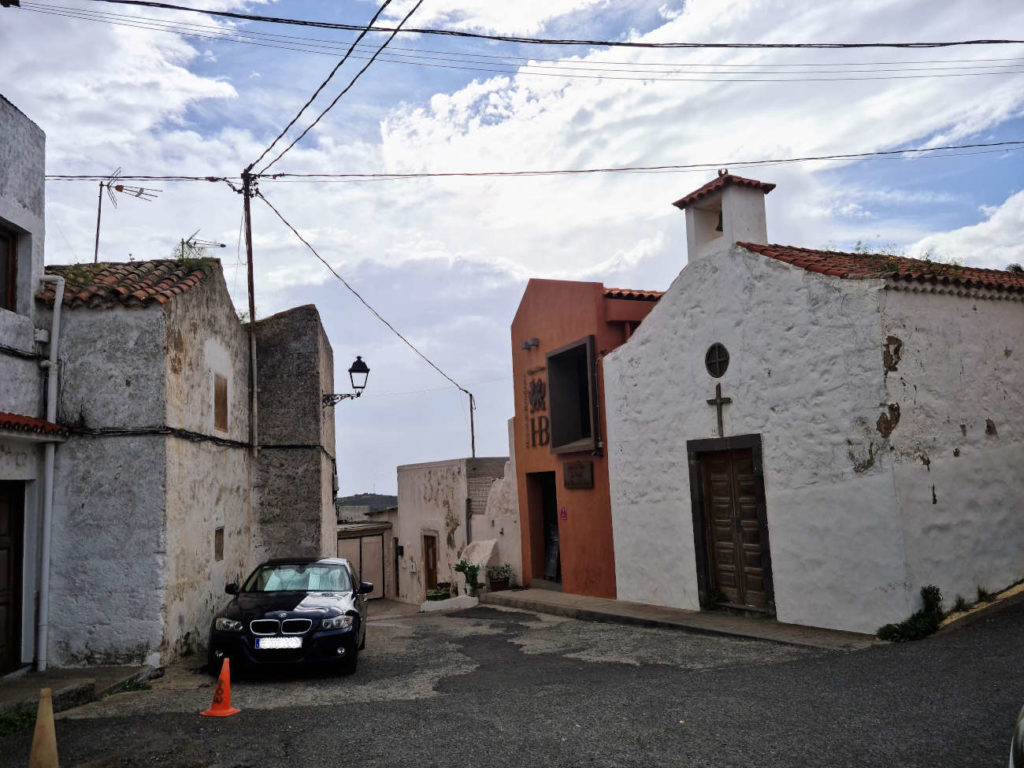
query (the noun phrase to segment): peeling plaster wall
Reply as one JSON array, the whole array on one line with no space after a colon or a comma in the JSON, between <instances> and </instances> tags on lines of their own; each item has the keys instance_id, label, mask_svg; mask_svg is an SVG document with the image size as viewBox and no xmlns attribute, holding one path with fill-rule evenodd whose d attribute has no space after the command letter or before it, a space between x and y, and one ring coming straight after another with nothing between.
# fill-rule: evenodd
<instances>
[{"instance_id":1,"label":"peeling plaster wall","mask_svg":"<svg viewBox=\"0 0 1024 768\"><path fill-rule=\"evenodd\" d=\"M457 583L459 575L453 569L467 543L465 524L466 500L468 496L466 460L456 459L445 461L401 466L397 468L398 490L397 536L404 551L399 561L398 585L399 589L398 599L406 602L419 603L425 600L424 535L434 535L437 540L437 581Z\"/></svg>"},{"instance_id":2,"label":"peeling plaster wall","mask_svg":"<svg viewBox=\"0 0 1024 768\"><path fill-rule=\"evenodd\" d=\"M900 421L891 436L896 482L911 585L915 593L925 584L939 585L948 608L959 594L973 600L978 586L995 591L1024 577L1024 525L1020 524L1024 501L1024 477L1019 466L1024 449L1024 308L1020 302L900 291L886 291L882 304L884 332L894 353L887 356L886 384L889 402L900 404Z\"/></svg>"},{"instance_id":3,"label":"peeling plaster wall","mask_svg":"<svg viewBox=\"0 0 1024 768\"><path fill-rule=\"evenodd\" d=\"M248 440L248 337L235 312L219 270L166 306L166 420L168 425L244 444L236 446L225 446L173 436L166 438L166 547L162 602L163 636L160 650L162 663L204 646L212 617L226 602L224 584L244 577L256 565L252 549L252 513L250 493L250 454L244 445ZM228 405L228 431L216 429L214 414L214 375L227 379ZM223 560L215 559L215 530L224 527Z\"/></svg>"},{"instance_id":4,"label":"peeling plaster wall","mask_svg":"<svg viewBox=\"0 0 1024 768\"><path fill-rule=\"evenodd\" d=\"M130 664L155 661L162 640L161 589L166 549L163 524L167 437L160 435L73 437L56 450L51 566L49 657L52 666L77 666L93 664ZM164 318L161 308L142 309L64 310L60 348L62 368L58 421L92 428L154 427L163 424L164 380Z\"/></svg>"},{"instance_id":5,"label":"peeling plaster wall","mask_svg":"<svg viewBox=\"0 0 1024 768\"><path fill-rule=\"evenodd\" d=\"M880 281L840 281L794 268L735 247L688 264L630 341L604 358L610 472L618 598L694 610L700 609L686 441L718 437L715 408L707 404L718 382L733 404L724 406L725 435L761 434L768 529L779 621L865 632L907 615L910 605L891 461L876 426L880 415L888 414L881 361ZM715 380L705 370L704 353L713 342L724 343L731 355L724 377Z\"/></svg>"},{"instance_id":6,"label":"peeling plaster wall","mask_svg":"<svg viewBox=\"0 0 1024 768\"><path fill-rule=\"evenodd\" d=\"M333 409L322 407L322 394L333 391L333 354L315 306L307 304L256 322L259 389L259 419L261 452L256 466L259 497L259 515L256 545L261 557L306 556L335 556L337 544L337 524L334 503L334 459L335 455Z\"/></svg>"}]
</instances>

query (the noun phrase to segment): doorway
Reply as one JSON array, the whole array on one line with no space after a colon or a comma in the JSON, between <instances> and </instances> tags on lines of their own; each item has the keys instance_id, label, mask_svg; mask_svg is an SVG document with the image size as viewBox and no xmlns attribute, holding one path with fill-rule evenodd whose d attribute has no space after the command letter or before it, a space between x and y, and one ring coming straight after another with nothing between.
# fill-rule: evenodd
<instances>
[{"instance_id":1,"label":"doorway","mask_svg":"<svg viewBox=\"0 0 1024 768\"><path fill-rule=\"evenodd\" d=\"M22 576L24 508L24 482L0 482L0 675L19 666L21 662Z\"/></svg>"},{"instance_id":2,"label":"doorway","mask_svg":"<svg viewBox=\"0 0 1024 768\"><path fill-rule=\"evenodd\" d=\"M558 505L556 487L556 472L546 472L530 473L526 474L530 531L532 579L557 584L561 582L560 536L558 521Z\"/></svg>"},{"instance_id":3,"label":"doorway","mask_svg":"<svg viewBox=\"0 0 1024 768\"><path fill-rule=\"evenodd\" d=\"M424 585L426 590L433 590L437 589L437 537L433 535L423 535L423 542L424 566Z\"/></svg>"},{"instance_id":4,"label":"doorway","mask_svg":"<svg viewBox=\"0 0 1024 768\"><path fill-rule=\"evenodd\" d=\"M760 437L754 435L714 440L691 441L688 445L694 524L698 565L698 580L703 606L708 607L724 607L769 614L775 613L769 540L764 495Z\"/></svg>"}]
</instances>

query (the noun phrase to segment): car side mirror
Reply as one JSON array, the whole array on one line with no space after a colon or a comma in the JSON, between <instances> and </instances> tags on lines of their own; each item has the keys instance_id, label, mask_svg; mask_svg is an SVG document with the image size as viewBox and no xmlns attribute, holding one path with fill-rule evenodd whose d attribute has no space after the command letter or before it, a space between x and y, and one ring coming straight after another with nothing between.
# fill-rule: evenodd
<instances>
[{"instance_id":1,"label":"car side mirror","mask_svg":"<svg viewBox=\"0 0 1024 768\"><path fill-rule=\"evenodd\" d=\"M361 582L358 592L361 594L368 594L372 592L374 588L373 584L369 582Z\"/></svg>"},{"instance_id":2,"label":"car side mirror","mask_svg":"<svg viewBox=\"0 0 1024 768\"><path fill-rule=\"evenodd\" d=\"M225 593L232 595L237 595L239 592L239 585L234 582L225 585Z\"/></svg>"}]
</instances>

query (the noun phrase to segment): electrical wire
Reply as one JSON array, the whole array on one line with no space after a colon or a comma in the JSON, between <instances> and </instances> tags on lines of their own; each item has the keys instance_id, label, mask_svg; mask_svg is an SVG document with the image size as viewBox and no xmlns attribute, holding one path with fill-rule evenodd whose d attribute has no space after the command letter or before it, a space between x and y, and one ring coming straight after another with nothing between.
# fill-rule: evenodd
<instances>
[{"instance_id":1,"label":"electrical wire","mask_svg":"<svg viewBox=\"0 0 1024 768\"><path fill-rule=\"evenodd\" d=\"M866 152L751 160L737 160L688 164L645 166L619 166L615 167L521 171L386 173L307 174L291 173L279 173L256 177L262 181L328 183L335 181L375 180L380 181L421 178L476 177L518 177L635 172L700 172L726 167L751 167L781 165L802 162L888 158L900 159L900 155L911 155L905 159L946 158L1024 150L1024 140L1005 141ZM225 177L134 175L122 174L119 178L126 180L200 181L231 181ZM110 175L97 175L47 174L46 181L105 181ZM956 152L965 149L987 149L987 152ZM928 154L948 151L949 154Z\"/></svg>"},{"instance_id":2,"label":"electrical wire","mask_svg":"<svg viewBox=\"0 0 1024 768\"><path fill-rule=\"evenodd\" d=\"M384 63L515 76L533 76L584 79L669 82L798 82L914 79L1021 74L1024 59L958 60L968 63L957 66L848 69L849 75L841 77L806 77L806 75L842 75L844 70L831 69L790 72L765 72L764 68L824 66L850 67L870 64L695 64L674 66L649 62L638 62L631 66L624 62L598 67L583 61L552 64L532 63L538 61L561 61L556 59L531 59L523 57L505 57L437 51L424 51L415 55L389 52L377 59ZM25 1L26 10L212 40L335 57L343 46L327 41L317 41L317 45L301 42L309 38L254 33L213 27L205 27L216 32L196 32L202 26L148 21L143 23L109 20L104 16L120 16L75 9L48 10ZM739 78L734 74L787 74L783 77L761 77ZM873 73L914 72L908 75L854 76ZM585 73L644 73L639 76ZM908 62L908 64L943 64L943 61ZM367 56L351 53L351 59L366 60ZM667 75L692 73L694 77L672 77ZM732 68L725 71L701 71L695 68L718 70ZM984 63L996 61L1015 62L1010 64ZM663 69L643 69L659 66ZM894 65L905 62L889 62Z\"/></svg>"},{"instance_id":3,"label":"electrical wire","mask_svg":"<svg viewBox=\"0 0 1024 768\"><path fill-rule=\"evenodd\" d=\"M255 194L270 208L281 221L340 282L383 324L430 366L459 390L468 395L472 399L473 395L430 359L390 323L349 284L284 217L276 207L267 199L263 193L257 190Z\"/></svg>"},{"instance_id":4,"label":"electrical wire","mask_svg":"<svg viewBox=\"0 0 1024 768\"><path fill-rule=\"evenodd\" d=\"M414 6L402 20L398 27L381 45L377 51L355 75L348 84L322 112L301 132L297 138L264 167L260 173L264 173L277 162L300 141L307 135L310 130L318 124L321 120L355 84L373 63L379 55L395 37L398 31L419 8L424 0L418 0Z\"/></svg>"},{"instance_id":5,"label":"electrical wire","mask_svg":"<svg viewBox=\"0 0 1024 768\"><path fill-rule=\"evenodd\" d=\"M273 141L249 167L250 170L261 161L285 135L328 84L341 67L348 59L357 45L367 33L367 31L379 17L384 10L390 4L391 0L384 0L367 26L359 34L340 60L295 116Z\"/></svg>"},{"instance_id":6,"label":"electrical wire","mask_svg":"<svg viewBox=\"0 0 1024 768\"><path fill-rule=\"evenodd\" d=\"M447 29L419 28L404 28L402 23L395 27L372 27L369 31L431 35L538 45L645 48L660 49L699 49L703 48L726 49L849 49L882 48L923 49L962 46L1024 44L1024 40L1012 39L978 39L954 41L906 42L811 43L742 43L652 42L575 39L558 39L489 34ZM204 14L211 16L261 22L357 31L364 27L354 25L200 9L149 0L87 0L95 2L147 7Z\"/></svg>"}]
</instances>

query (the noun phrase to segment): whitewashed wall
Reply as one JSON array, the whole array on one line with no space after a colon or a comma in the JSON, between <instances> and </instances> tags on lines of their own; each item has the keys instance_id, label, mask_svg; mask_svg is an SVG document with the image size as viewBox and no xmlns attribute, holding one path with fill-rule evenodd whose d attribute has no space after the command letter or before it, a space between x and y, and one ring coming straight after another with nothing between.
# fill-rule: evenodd
<instances>
[{"instance_id":1,"label":"whitewashed wall","mask_svg":"<svg viewBox=\"0 0 1024 768\"><path fill-rule=\"evenodd\" d=\"M619 599L695 610L699 608L686 441L717 437L716 410L705 402L714 396L716 382L733 402L724 409L725 435L761 434L765 491L777 613L779 621L865 632L908 614L911 604L904 565L902 533L896 508L892 463L875 423L885 408L878 281L846 281L816 275L735 247L695 261L685 268L631 340L604 358L612 510ZM717 381L706 372L703 355L713 342L724 343L732 357L727 373Z\"/></svg>"},{"instance_id":2,"label":"whitewashed wall","mask_svg":"<svg viewBox=\"0 0 1024 768\"><path fill-rule=\"evenodd\" d=\"M255 565L249 450L243 445L249 440L248 337L236 315L219 269L164 307L167 357L160 364L166 379L166 425L243 444L230 446L172 436L166 437L166 464L163 585L161 606L163 635L159 650L162 663L205 646L212 616L228 602L224 585L244 578ZM214 374L226 377L228 396L228 432L215 429L214 406ZM224 559L215 559L215 530L224 527Z\"/></svg>"},{"instance_id":3,"label":"whitewashed wall","mask_svg":"<svg viewBox=\"0 0 1024 768\"><path fill-rule=\"evenodd\" d=\"M1024 309L1022 302L887 290L883 302L884 330L896 355L886 379L889 401L900 405L900 421L892 436L896 480L910 580L915 591L928 583L940 586L948 607L958 594L973 600L979 586L994 592L1024 577L1024 472L1020 471L1024 450Z\"/></svg>"}]
</instances>

